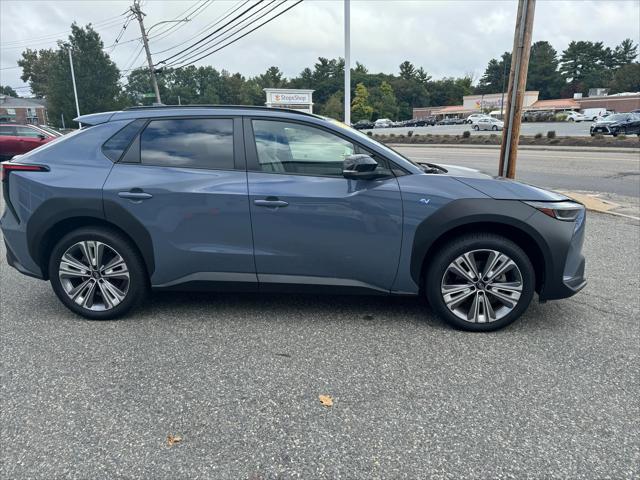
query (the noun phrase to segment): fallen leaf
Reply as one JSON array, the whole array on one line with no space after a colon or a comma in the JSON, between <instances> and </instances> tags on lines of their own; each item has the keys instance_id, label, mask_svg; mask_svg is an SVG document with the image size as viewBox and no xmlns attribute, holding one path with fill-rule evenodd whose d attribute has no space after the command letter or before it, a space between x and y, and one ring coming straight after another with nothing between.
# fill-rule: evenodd
<instances>
[{"instance_id":1,"label":"fallen leaf","mask_svg":"<svg viewBox=\"0 0 640 480\"><path fill-rule=\"evenodd\" d=\"M178 435L174 435L170 434L167 437L167 442L170 447L182 441L182 437Z\"/></svg>"},{"instance_id":2,"label":"fallen leaf","mask_svg":"<svg viewBox=\"0 0 640 480\"><path fill-rule=\"evenodd\" d=\"M322 405L326 407L330 407L333 406L333 400L331 396L325 395L321 395L320 394L319 399Z\"/></svg>"}]
</instances>

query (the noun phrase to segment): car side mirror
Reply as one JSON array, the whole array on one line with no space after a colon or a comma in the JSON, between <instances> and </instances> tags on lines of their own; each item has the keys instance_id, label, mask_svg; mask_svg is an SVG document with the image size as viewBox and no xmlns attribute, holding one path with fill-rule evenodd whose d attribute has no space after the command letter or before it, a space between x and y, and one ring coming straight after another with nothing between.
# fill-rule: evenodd
<instances>
[{"instance_id":1,"label":"car side mirror","mask_svg":"<svg viewBox=\"0 0 640 480\"><path fill-rule=\"evenodd\" d=\"M363 180L375 179L380 177L379 173L375 171L378 165L376 161L368 155L364 154L355 154L346 157L343 162L343 176L348 179Z\"/></svg>"},{"instance_id":2,"label":"car side mirror","mask_svg":"<svg viewBox=\"0 0 640 480\"><path fill-rule=\"evenodd\" d=\"M38 138L41 140L45 140L46 138L47 137L43 134L38 134Z\"/></svg>"}]
</instances>

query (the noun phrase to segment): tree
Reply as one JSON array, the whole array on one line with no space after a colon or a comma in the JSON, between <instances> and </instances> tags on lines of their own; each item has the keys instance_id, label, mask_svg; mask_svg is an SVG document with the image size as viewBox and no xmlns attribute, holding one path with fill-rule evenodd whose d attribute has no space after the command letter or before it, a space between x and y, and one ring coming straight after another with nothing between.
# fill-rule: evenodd
<instances>
[{"instance_id":1,"label":"tree","mask_svg":"<svg viewBox=\"0 0 640 480\"><path fill-rule=\"evenodd\" d=\"M274 66L269 67L265 73L258 76L255 80L264 88L280 88L286 86L286 80L283 74L278 67Z\"/></svg>"},{"instance_id":2,"label":"tree","mask_svg":"<svg viewBox=\"0 0 640 480\"><path fill-rule=\"evenodd\" d=\"M640 91L640 63L630 63L621 67L614 73L613 78L610 84L611 93L632 92Z\"/></svg>"},{"instance_id":3,"label":"tree","mask_svg":"<svg viewBox=\"0 0 640 480\"><path fill-rule=\"evenodd\" d=\"M630 64L634 62L638 56L638 45L634 43L632 39L628 38L624 40L619 45L615 47L613 54L615 61L616 67L622 67L626 65Z\"/></svg>"},{"instance_id":4,"label":"tree","mask_svg":"<svg viewBox=\"0 0 640 480\"><path fill-rule=\"evenodd\" d=\"M565 84L558 70L558 62L556 50L547 41L538 41L532 45L530 54L526 90L536 90L540 92L539 97L543 99L559 98L561 89Z\"/></svg>"},{"instance_id":5,"label":"tree","mask_svg":"<svg viewBox=\"0 0 640 480\"><path fill-rule=\"evenodd\" d=\"M1 86L0 84L0 94L1 94L13 97L17 97L18 95L16 91L13 88L9 86Z\"/></svg>"},{"instance_id":6,"label":"tree","mask_svg":"<svg viewBox=\"0 0 640 480\"><path fill-rule=\"evenodd\" d=\"M589 88L601 87L606 85L610 82L612 73L608 66L612 63L611 59L612 55L611 50L605 48L602 42L580 41L572 41L567 48L564 50L560 60L560 73L568 84L564 90L565 95L571 95L577 92L587 93Z\"/></svg>"},{"instance_id":7,"label":"tree","mask_svg":"<svg viewBox=\"0 0 640 480\"><path fill-rule=\"evenodd\" d=\"M343 101L344 93L343 91L338 91L331 95L331 96L326 103L322 111L325 116L338 120L342 121L344 118L344 105Z\"/></svg>"},{"instance_id":8,"label":"tree","mask_svg":"<svg viewBox=\"0 0 640 480\"><path fill-rule=\"evenodd\" d=\"M405 61L399 65L399 72L400 78L407 80L413 80L415 76L416 71L412 63L408 61Z\"/></svg>"},{"instance_id":9,"label":"tree","mask_svg":"<svg viewBox=\"0 0 640 480\"><path fill-rule=\"evenodd\" d=\"M376 89L372 95L372 102L374 110L374 115L378 118L389 118L394 120L397 119L398 111L397 101L393 89L389 83L383 80L379 88Z\"/></svg>"},{"instance_id":10,"label":"tree","mask_svg":"<svg viewBox=\"0 0 640 480\"><path fill-rule=\"evenodd\" d=\"M511 65L511 53L507 52L504 52L500 61L496 59L491 59L488 64L483 75L479 81L474 93L481 94L499 93L508 88L508 78Z\"/></svg>"},{"instance_id":11,"label":"tree","mask_svg":"<svg viewBox=\"0 0 640 480\"><path fill-rule=\"evenodd\" d=\"M32 93L37 97L46 97L48 92L48 74L56 55L54 49L41 49L39 51L28 49L22 53L22 59L18 60L18 65L23 68L21 78L24 82L28 82Z\"/></svg>"},{"instance_id":12,"label":"tree","mask_svg":"<svg viewBox=\"0 0 640 480\"><path fill-rule=\"evenodd\" d=\"M360 83L356 84L355 94L351 106L351 113L353 122L360 120L370 120L373 112L373 109L369 103L369 93L364 84Z\"/></svg>"}]
</instances>

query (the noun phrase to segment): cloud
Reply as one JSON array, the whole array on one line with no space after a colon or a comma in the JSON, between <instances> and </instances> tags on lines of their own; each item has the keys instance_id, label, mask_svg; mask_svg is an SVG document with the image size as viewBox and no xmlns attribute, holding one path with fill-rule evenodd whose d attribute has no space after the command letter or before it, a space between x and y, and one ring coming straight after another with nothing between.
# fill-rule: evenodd
<instances>
[{"instance_id":1,"label":"cloud","mask_svg":"<svg viewBox=\"0 0 640 480\"><path fill-rule=\"evenodd\" d=\"M351 0L352 62L359 61L375 72L396 73L401 61L408 60L428 71L435 78L472 73L478 80L489 60L511 50L517 3L513 1ZM199 63L251 76L264 72L269 66L277 65L290 77L313 65L319 56L333 58L343 55L343 2L330 0L306 0L278 19ZM82 25L90 22L97 23L105 45L113 43L122 25L118 19L100 27L100 23L126 11L131 1L35 1L1 0L0 8L0 84L23 87L20 77L21 70L13 68L23 48L29 46L40 48L55 46L55 34L68 31L72 20ZM611 48L628 36L640 43L640 3L635 0L610 2L588 1L541 1L537 3L534 26L534 40L548 40L560 53L571 40L602 41ZM201 14L164 37L151 40L151 50L157 52L169 48L194 36L240 2L218 0L211 3ZM163 20L180 17L195 1L150 1L143 4L146 27ZM122 43L111 55L122 70L139 49L139 42ZM139 37L138 25L133 21L123 36L122 42ZM190 44L186 44L180 48L154 57L156 62ZM139 55L133 66L143 65L145 55ZM153 30L160 33L166 27L160 26Z\"/></svg>"}]
</instances>

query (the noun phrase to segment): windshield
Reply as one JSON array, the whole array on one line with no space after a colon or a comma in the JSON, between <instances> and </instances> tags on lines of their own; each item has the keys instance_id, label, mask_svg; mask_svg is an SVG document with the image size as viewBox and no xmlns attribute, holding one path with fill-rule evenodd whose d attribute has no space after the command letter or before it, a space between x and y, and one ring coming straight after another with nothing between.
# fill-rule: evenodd
<instances>
[{"instance_id":1,"label":"windshield","mask_svg":"<svg viewBox=\"0 0 640 480\"><path fill-rule=\"evenodd\" d=\"M348 133L355 135L362 138L366 140L375 142L378 146L387 151L399 156L416 167L421 168L418 164L399 152L392 148L374 139L370 136L358 130L351 127L344 123L328 117L323 118L343 130L348 131Z\"/></svg>"},{"instance_id":2,"label":"windshield","mask_svg":"<svg viewBox=\"0 0 640 480\"><path fill-rule=\"evenodd\" d=\"M622 120L626 120L626 119L628 115L624 114L615 114L607 117L607 120L613 120L617 121Z\"/></svg>"}]
</instances>

